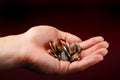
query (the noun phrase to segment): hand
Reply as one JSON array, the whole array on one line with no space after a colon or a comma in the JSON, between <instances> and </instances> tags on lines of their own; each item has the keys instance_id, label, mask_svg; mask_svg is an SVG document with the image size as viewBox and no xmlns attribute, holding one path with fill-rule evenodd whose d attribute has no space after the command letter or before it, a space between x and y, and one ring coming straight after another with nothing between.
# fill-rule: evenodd
<instances>
[{"instance_id":1,"label":"hand","mask_svg":"<svg viewBox=\"0 0 120 80\"><path fill-rule=\"evenodd\" d=\"M41 72L41 71L45 73L56 74L66 74L68 73L80 71L85 69L103 60L103 58L107 53L108 43L101 37L94 37L89 39L85 41L81 41L81 39L77 37L76 36L66 32L61 31L55 28L48 26L37 26L39 27L34 27L29 30L23 34L22 41L22 45L20 55L21 56L20 59L25 65L23 66L28 66L26 67L35 70L39 72ZM74 42L78 42L80 45L82 49L81 55L82 59L80 61L76 61L71 63L66 61L60 61L57 59L48 54L47 49L49 48L48 45L49 41L54 40L58 39L56 38L62 38L71 43Z\"/></svg>"}]
</instances>

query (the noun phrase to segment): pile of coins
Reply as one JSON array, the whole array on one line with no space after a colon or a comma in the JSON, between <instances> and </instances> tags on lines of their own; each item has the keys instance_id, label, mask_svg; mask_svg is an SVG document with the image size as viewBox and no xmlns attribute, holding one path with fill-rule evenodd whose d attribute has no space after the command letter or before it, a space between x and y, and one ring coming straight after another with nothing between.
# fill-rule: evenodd
<instances>
[{"instance_id":1,"label":"pile of coins","mask_svg":"<svg viewBox=\"0 0 120 80\"><path fill-rule=\"evenodd\" d=\"M48 53L54 57L60 60L65 61L70 61L71 62L80 60L80 55L81 49L79 44L77 43L71 43L71 44L67 42L63 39L59 39L55 42L54 40L49 42L50 48L49 50L48 48Z\"/></svg>"}]
</instances>

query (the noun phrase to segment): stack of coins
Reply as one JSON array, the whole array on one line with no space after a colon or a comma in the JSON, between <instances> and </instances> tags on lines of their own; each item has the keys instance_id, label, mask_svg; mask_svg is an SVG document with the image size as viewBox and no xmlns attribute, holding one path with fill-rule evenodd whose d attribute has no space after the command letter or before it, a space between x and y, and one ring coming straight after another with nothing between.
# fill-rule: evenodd
<instances>
[{"instance_id":1,"label":"stack of coins","mask_svg":"<svg viewBox=\"0 0 120 80\"><path fill-rule=\"evenodd\" d=\"M48 53L54 57L60 60L64 61L68 61L72 62L75 61L80 60L80 55L81 49L79 44L77 43L69 43L67 42L63 39L59 39L55 42L56 41L51 41L49 42L50 48L49 50L48 48Z\"/></svg>"}]
</instances>

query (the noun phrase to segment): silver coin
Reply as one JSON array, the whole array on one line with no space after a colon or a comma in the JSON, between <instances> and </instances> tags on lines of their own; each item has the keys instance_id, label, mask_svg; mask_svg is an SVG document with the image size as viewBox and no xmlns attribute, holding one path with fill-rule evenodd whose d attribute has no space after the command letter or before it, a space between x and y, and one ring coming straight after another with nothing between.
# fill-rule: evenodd
<instances>
[{"instance_id":1,"label":"silver coin","mask_svg":"<svg viewBox=\"0 0 120 80\"><path fill-rule=\"evenodd\" d=\"M65 45L64 45L66 48L69 54L70 52L70 45L67 41Z\"/></svg>"},{"instance_id":2,"label":"silver coin","mask_svg":"<svg viewBox=\"0 0 120 80\"><path fill-rule=\"evenodd\" d=\"M64 51L67 57L70 58L70 54L67 50L65 46L63 46Z\"/></svg>"},{"instance_id":3,"label":"silver coin","mask_svg":"<svg viewBox=\"0 0 120 80\"><path fill-rule=\"evenodd\" d=\"M62 51L61 56L61 60L66 61L68 61L69 58L66 56L65 51Z\"/></svg>"}]
</instances>

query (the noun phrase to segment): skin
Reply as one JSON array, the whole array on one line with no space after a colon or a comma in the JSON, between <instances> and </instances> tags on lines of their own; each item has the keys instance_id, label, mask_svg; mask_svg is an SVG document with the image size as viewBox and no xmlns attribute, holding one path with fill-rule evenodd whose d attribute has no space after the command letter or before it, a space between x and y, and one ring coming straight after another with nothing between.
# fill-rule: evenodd
<instances>
[{"instance_id":1,"label":"skin","mask_svg":"<svg viewBox=\"0 0 120 80\"><path fill-rule=\"evenodd\" d=\"M0 70L14 69L15 68L24 67L28 69L33 70L37 72L43 72L49 74L67 74L84 70L85 69L103 60L104 56L108 53L107 47L108 49L109 45L108 42L104 41L103 37L99 36L90 38L90 39L83 41L78 37L70 33L61 31L53 27L49 26L36 26L38 27L33 27L24 33L18 35L14 35L3 37L0 38ZM62 38L71 43L74 42L78 42L80 45L82 49L81 56L82 59L80 61L76 61L71 63L66 61L60 61L57 59L48 54L47 49L49 49L48 43L50 42L48 41L59 39L57 38Z\"/></svg>"}]
</instances>

